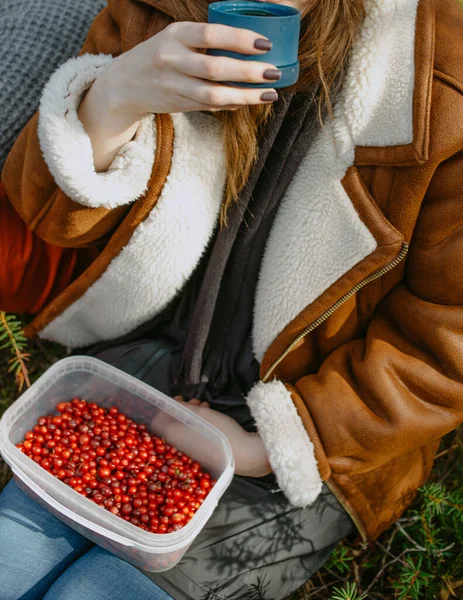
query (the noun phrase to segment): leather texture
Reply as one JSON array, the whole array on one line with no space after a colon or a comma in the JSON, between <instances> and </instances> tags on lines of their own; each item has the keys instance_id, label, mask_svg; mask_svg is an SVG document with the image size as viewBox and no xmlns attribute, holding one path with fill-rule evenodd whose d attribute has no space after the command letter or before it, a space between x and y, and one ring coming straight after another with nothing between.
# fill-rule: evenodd
<instances>
[{"instance_id":1,"label":"leather texture","mask_svg":"<svg viewBox=\"0 0 463 600\"><path fill-rule=\"evenodd\" d=\"M278 366L272 375L286 382L314 445L322 479L332 482L351 513L357 516L367 537L375 538L401 515L429 474L440 438L461 423L463 411L463 137L462 53L463 12L454 0L438 0L433 3L422 2L419 9L415 84L414 147L418 141L422 150L411 159L411 149L375 148L361 148L356 154L358 164L349 171L343 183L366 223L368 219L359 201L365 194L409 246L408 259L388 273L362 288L311 334L302 339ZM273 343L262 363L261 376L312 320L328 309L343 292L341 280L303 314L299 315ZM434 55L432 85L429 92L429 65L423 61L423 54L428 58Z\"/></svg>"},{"instance_id":2,"label":"leather texture","mask_svg":"<svg viewBox=\"0 0 463 600\"><path fill-rule=\"evenodd\" d=\"M268 348L261 365L261 377L277 378L286 384L313 443L321 477L332 484L368 539L375 538L403 513L430 472L440 438L461 423L463 410L463 49L462 45L463 13L455 0L420 0L416 36L413 142L404 146L356 148L356 160L343 179L344 189L377 241L378 248L333 285L289 323ZM32 230L48 242L65 247L91 246L113 235L127 217L127 209L89 209L73 202L58 189L50 195L54 183L39 150L35 116L20 136L9 157L3 175L4 186L17 211ZM82 52L120 54L161 30L171 21L168 1L110 0L109 5L96 19ZM309 326L347 294L345 301L310 334L302 335ZM405 246L409 246L408 257L389 270ZM124 228L124 240L140 221Z\"/></svg>"}]
</instances>

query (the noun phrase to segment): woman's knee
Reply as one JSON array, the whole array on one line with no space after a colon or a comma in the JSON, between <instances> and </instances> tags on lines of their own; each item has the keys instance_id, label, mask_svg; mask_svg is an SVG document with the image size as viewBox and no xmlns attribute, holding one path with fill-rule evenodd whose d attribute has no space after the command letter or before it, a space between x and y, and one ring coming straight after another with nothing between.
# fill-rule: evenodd
<instances>
[{"instance_id":1,"label":"woman's knee","mask_svg":"<svg viewBox=\"0 0 463 600\"><path fill-rule=\"evenodd\" d=\"M66 568L78 557L92 546L90 542L62 523L21 491L12 480L0 495L0 595L3 600L34 600L42 597L47 590Z\"/></svg>"},{"instance_id":2,"label":"woman's knee","mask_svg":"<svg viewBox=\"0 0 463 600\"><path fill-rule=\"evenodd\" d=\"M98 600L126 600L130 598L137 598L137 600L172 600L170 596L133 566L99 547L95 547L88 552L63 573L45 595L44 600L81 600L86 599L91 600L98 598Z\"/></svg>"}]
</instances>

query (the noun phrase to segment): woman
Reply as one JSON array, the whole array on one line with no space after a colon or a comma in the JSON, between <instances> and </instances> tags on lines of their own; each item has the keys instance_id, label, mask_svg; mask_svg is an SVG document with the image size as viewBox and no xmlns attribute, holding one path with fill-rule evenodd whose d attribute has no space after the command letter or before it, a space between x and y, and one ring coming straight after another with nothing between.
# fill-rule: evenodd
<instances>
[{"instance_id":1,"label":"woman","mask_svg":"<svg viewBox=\"0 0 463 600\"><path fill-rule=\"evenodd\" d=\"M37 507L11 484L0 498L0 540L8 539L9 562L0 585L14 598L166 598L283 598L305 580L325 561L335 543L355 527L363 539L374 539L402 514L428 475L441 437L461 423L463 388L463 309L461 180L463 173L463 74L460 44L463 16L455 0L388 0L302 2L301 76L298 86L278 99L270 83L280 75L274 65L210 57L203 50L218 47L250 54L266 53L271 42L254 33L204 24L207 3L196 0L179 4L166 0L111 2L95 21L80 57L61 66L44 89L40 111L21 134L5 165L3 210L22 241L14 254L4 240L1 307L39 312L27 331L97 355L172 395L192 399L188 406L225 431L233 447L238 475L206 528L176 569L148 577L73 533ZM222 86L218 80L270 82L267 90ZM32 278L41 294L30 294ZM44 563L33 561L38 551Z\"/></svg>"}]
</instances>

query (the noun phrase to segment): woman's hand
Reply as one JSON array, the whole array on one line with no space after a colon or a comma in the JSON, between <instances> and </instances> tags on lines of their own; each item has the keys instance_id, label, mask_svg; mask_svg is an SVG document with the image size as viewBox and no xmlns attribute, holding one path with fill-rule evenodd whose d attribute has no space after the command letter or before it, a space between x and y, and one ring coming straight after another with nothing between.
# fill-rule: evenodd
<instances>
[{"instance_id":1,"label":"woman's hand","mask_svg":"<svg viewBox=\"0 0 463 600\"><path fill-rule=\"evenodd\" d=\"M232 110L248 105L259 105L277 100L278 96L273 88L265 89L241 88L224 85L218 81L229 81L263 83L278 80L281 74L272 64L209 56L203 52L212 48L228 50L246 54L262 54L271 49L271 43L254 32L216 24L180 22L171 24L158 34L116 58L107 70L100 75L87 94L79 110L79 116L92 142L96 170L101 171L108 168L121 146L132 139L144 114L151 113L175 113L179 112Z\"/></svg>"},{"instance_id":2,"label":"woman's hand","mask_svg":"<svg viewBox=\"0 0 463 600\"><path fill-rule=\"evenodd\" d=\"M235 462L235 474L252 477L262 477L269 474L271 470L267 455L262 440L258 434L246 432L234 419L210 408L208 403L194 399L184 404L184 405L214 426L226 435L231 445ZM183 402L180 397L175 397L176 400Z\"/></svg>"},{"instance_id":3,"label":"woman's hand","mask_svg":"<svg viewBox=\"0 0 463 600\"><path fill-rule=\"evenodd\" d=\"M216 82L227 81L262 83L278 79L280 74L274 65L253 61L244 61L230 58L210 56L201 51L209 49L224 49L246 54L263 54L271 48L271 43L254 32L216 24L181 22L172 24L156 35L118 57L102 77L110 105L113 110L121 110L139 118L146 113L171 113L193 111L212 111L232 109L246 105L259 104L278 99L275 90L231 87Z\"/></svg>"}]
</instances>

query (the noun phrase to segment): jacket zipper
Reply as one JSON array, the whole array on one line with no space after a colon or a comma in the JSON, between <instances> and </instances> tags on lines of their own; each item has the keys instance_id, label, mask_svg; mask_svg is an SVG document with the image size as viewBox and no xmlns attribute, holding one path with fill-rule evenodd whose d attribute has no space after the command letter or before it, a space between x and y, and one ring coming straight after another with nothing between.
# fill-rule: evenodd
<instances>
[{"instance_id":1,"label":"jacket zipper","mask_svg":"<svg viewBox=\"0 0 463 600\"><path fill-rule=\"evenodd\" d=\"M316 329L347 301L367 284L381 277L390 271L403 261L407 254L408 250L408 244L403 243L402 248L398 256L392 261L384 267L364 279L348 292L341 297L341 298L314 321L307 326L288 346L284 352L276 359L267 371L262 379L263 383L267 382L275 369L301 340Z\"/></svg>"},{"instance_id":2,"label":"jacket zipper","mask_svg":"<svg viewBox=\"0 0 463 600\"><path fill-rule=\"evenodd\" d=\"M356 513L347 507L344 499L333 483L329 480L323 480L323 482L339 503L352 520L354 524L361 536L363 543L367 543L368 540L365 528L364 527Z\"/></svg>"},{"instance_id":3,"label":"jacket zipper","mask_svg":"<svg viewBox=\"0 0 463 600\"><path fill-rule=\"evenodd\" d=\"M284 352L274 362L267 371L262 379L264 383L268 381L275 369L301 340L310 333L312 332L331 316L335 311L367 284L381 277L390 271L403 261L407 254L408 250L408 244L403 243L401 251L395 259L379 270L371 275L365 278L349 291L314 321L307 326L288 346ZM344 499L334 485L330 480L324 480L324 483L350 517L361 535L363 542L367 542L367 535L365 529L356 513L347 506Z\"/></svg>"}]
</instances>

